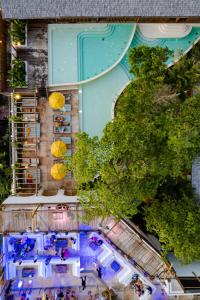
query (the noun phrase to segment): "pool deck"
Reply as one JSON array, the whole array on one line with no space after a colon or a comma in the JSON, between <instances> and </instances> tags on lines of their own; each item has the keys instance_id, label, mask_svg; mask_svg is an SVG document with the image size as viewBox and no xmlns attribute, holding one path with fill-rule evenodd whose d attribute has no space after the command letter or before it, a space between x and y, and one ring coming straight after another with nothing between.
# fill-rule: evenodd
<instances>
[{"instance_id":1,"label":"pool deck","mask_svg":"<svg viewBox=\"0 0 200 300\"><path fill-rule=\"evenodd\" d=\"M63 162L64 158L55 158L51 153L51 146L54 141L60 139L65 142L67 150L67 154L69 157L73 154L75 146L75 136L79 131L79 117L78 94L77 90L66 90L62 92L66 99L66 103L65 110L52 110L49 105L48 98L46 97L32 96L34 94L20 93L22 101L18 102L11 101L11 115L15 115L17 109L21 115L22 113L22 121L18 122L12 121L12 136L13 140L12 151L12 164L18 166L18 169L13 168L13 188L12 193L22 197L25 196L29 196L34 194L48 196L54 195L60 189L64 190L65 195L71 196L76 194L76 184L72 174L68 172L63 180L55 181L51 175L50 176L52 166L58 162ZM60 116L67 121L60 127L54 118ZM32 174L33 181L31 187L27 181L28 174ZM28 127L32 134L27 133ZM22 143L16 143L19 139Z\"/></svg>"},{"instance_id":2,"label":"pool deck","mask_svg":"<svg viewBox=\"0 0 200 300\"><path fill-rule=\"evenodd\" d=\"M50 107L48 102L45 98L40 100L40 105L39 103L40 113L41 134L40 143L38 157L40 160L40 168L42 176L41 185L42 189L47 191L52 190L57 190L62 188L72 194L75 189L75 183L73 178L69 177L63 180L59 181L54 180L51 176L50 173L51 166L53 165L55 158L51 154L50 149L52 142L53 144L54 139L57 135L53 131L54 122L53 121L53 114L55 113ZM78 98L76 90L72 90L68 91L63 91L63 93L70 93L72 96L71 102L72 108L71 112L66 112L63 114L71 116L71 124L72 132L64 135L72 138L72 144L67 146L67 149L70 149L73 153L74 149L75 134L79 132L79 127L78 104ZM61 133L57 136L63 136Z\"/></svg>"}]
</instances>

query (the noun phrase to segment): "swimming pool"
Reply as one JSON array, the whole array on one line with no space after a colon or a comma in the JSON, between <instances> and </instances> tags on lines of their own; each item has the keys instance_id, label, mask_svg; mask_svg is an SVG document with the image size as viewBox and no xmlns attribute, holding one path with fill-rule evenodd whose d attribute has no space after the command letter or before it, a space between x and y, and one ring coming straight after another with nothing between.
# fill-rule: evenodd
<instances>
[{"instance_id":1,"label":"swimming pool","mask_svg":"<svg viewBox=\"0 0 200 300\"><path fill-rule=\"evenodd\" d=\"M136 26L133 24L75 24L71 25L67 24L50 24L48 27L48 67L49 73L48 75L49 85L54 84L76 83L81 81L85 81L98 76L114 66L125 54L130 45Z\"/></svg>"}]
</instances>

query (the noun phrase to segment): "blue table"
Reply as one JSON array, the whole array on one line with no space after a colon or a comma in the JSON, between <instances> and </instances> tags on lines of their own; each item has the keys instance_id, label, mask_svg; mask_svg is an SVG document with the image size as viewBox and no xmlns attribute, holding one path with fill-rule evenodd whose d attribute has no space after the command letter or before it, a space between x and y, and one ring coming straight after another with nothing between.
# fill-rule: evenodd
<instances>
[{"instance_id":1,"label":"blue table","mask_svg":"<svg viewBox=\"0 0 200 300\"><path fill-rule=\"evenodd\" d=\"M120 269L121 268L119 263L118 262L114 260L111 264L111 268L116 272L118 272Z\"/></svg>"},{"instance_id":2,"label":"blue table","mask_svg":"<svg viewBox=\"0 0 200 300\"><path fill-rule=\"evenodd\" d=\"M55 243L55 246L56 250L59 250L59 248L66 248L68 244L67 240L65 239L57 239Z\"/></svg>"},{"instance_id":3,"label":"blue table","mask_svg":"<svg viewBox=\"0 0 200 300\"><path fill-rule=\"evenodd\" d=\"M94 251L96 251L99 247L97 243L93 241L89 243L89 247Z\"/></svg>"}]
</instances>

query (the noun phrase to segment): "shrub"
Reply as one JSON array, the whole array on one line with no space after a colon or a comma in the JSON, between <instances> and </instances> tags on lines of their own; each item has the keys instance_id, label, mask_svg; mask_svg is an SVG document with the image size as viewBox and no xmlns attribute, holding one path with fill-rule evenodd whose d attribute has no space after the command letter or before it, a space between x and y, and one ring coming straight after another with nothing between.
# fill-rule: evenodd
<instances>
[{"instance_id":1,"label":"shrub","mask_svg":"<svg viewBox=\"0 0 200 300\"><path fill-rule=\"evenodd\" d=\"M9 33L12 39L12 40L15 44L19 44L24 45L25 43L25 36L26 22L25 22L21 20L13 20L11 23L11 27Z\"/></svg>"},{"instance_id":2,"label":"shrub","mask_svg":"<svg viewBox=\"0 0 200 300\"><path fill-rule=\"evenodd\" d=\"M11 64L11 68L9 72L10 80L10 87L14 88L23 87L27 85L26 81L26 77L25 62L22 60L17 58L13 60L12 60Z\"/></svg>"}]
</instances>

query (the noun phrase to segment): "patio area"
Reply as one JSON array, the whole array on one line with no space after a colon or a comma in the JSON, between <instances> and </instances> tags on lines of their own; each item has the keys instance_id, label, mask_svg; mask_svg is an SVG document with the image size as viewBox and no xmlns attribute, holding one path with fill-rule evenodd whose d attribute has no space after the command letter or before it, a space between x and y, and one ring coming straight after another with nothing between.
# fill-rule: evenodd
<instances>
[{"instance_id":1,"label":"patio area","mask_svg":"<svg viewBox=\"0 0 200 300\"><path fill-rule=\"evenodd\" d=\"M56 158L51 155L51 144L57 140L63 141L66 146L68 157L73 154L74 148L75 134L79 132L78 99L78 95L77 90L67 90L62 92L65 99L65 104L62 110L52 110L46 97L41 97L38 93L33 94L22 92L13 95L11 101L11 108L10 110L12 122L12 155L13 175L13 194L24 196L42 193L46 195L51 195L61 188L66 191L66 195L74 195L76 188L72 174L68 173L63 180L55 180L51 175L51 167L58 162L63 162L63 158ZM17 96L18 100L15 99Z\"/></svg>"},{"instance_id":2,"label":"patio area","mask_svg":"<svg viewBox=\"0 0 200 300\"><path fill-rule=\"evenodd\" d=\"M124 299L124 295L128 290L133 292L140 297L147 299L147 296L154 292L154 284L146 277L135 268L134 264L127 260L123 256L108 239L100 231L96 232L80 231L82 232L61 232L10 234L3 238L3 243L5 259L5 275L7 280L12 280L12 284L10 290L10 294L14 293L16 298L22 296L23 292L29 295L30 299L36 299L40 295L46 294L50 297L55 297L55 295L62 292L64 295L64 299L70 299L70 294L74 294L77 299L91 299L91 294L93 294L93 299L99 299L102 294L108 287L112 287L113 292L120 297L117 299ZM86 282L86 288L83 287L81 278L85 278ZM136 289L137 284L140 291L140 294Z\"/></svg>"}]
</instances>

